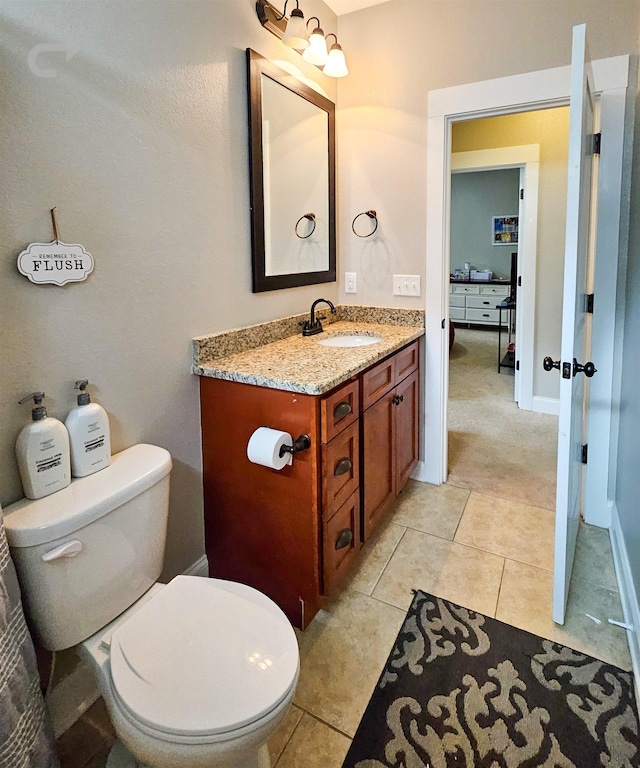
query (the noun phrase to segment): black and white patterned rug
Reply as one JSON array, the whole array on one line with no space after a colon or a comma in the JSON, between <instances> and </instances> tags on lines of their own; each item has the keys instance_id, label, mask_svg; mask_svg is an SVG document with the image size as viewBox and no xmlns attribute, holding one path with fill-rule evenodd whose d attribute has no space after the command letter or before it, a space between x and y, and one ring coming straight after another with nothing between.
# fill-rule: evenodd
<instances>
[{"instance_id":1,"label":"black and white patterned rug","mask_svg":"<svg viewBox=\"0 0 640 768\"><path fill-rule=\"evenodd\" d=\"M578 652L418 590L344 762L343 768L631 768L640 766L640 740L632 674Z\"/></svg>"}]
</instances>

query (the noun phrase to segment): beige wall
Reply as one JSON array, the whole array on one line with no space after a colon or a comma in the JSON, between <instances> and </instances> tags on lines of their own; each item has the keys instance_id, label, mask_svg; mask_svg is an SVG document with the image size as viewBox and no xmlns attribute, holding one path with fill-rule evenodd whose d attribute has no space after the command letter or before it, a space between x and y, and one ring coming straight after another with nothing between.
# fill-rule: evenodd
<instances>
[{"instance_id":1,"label":"beige wall","mask_svg":"<svg viewBox=\"0 0 640 768\"><path fill-rule=\"evenodd\" d=\"M352 74L339 85L340 274L346 270L358 272L358 296L341 294L341 300L362 303L420 305L423 299L406 300L391 297L393 272L424 274L426 221L427 103L429 90L570 64L572 26L586 21L593 59L639 52L640 4L635 0L538 0L529 3L504 0L396 0L340 18L340 36ZM350 230L351 219L359 210L377 209L380 220L379 238L374 242L355 239Z\"/></svg>"},{"instance_id":2,"label":"beige wall","mask_svg":"<svg viewBox=\"0 0 640 768\"><path fill-rule=\"evenodd\" d=\"M141 441L165 446L174 458L166 575L183 570L204 554L198 380L190 371L191 337L305 311L318 295L336 299L336 284L253 295L251 289L245 50L249 46L273 60L284 59L300 67L335 99L336 83L305 63L258 24L254 0L65 2L2 0L1 166L2 170L0 312L0 500L4 506L22 496L14 454L14 440L30 413L16 401L35 388L45 390L50 414L63 419L74 404L73 381L88 376L93 395L109 411L114 452ZM62 239L83 244L95 257L96 267L87 282L59 287L33 285L17 273L16 256L29 242L51 240L49 209L56 205ZM33 46L69 40L79 51L66 64L63 54L39 54L38 66L56 68L55 78L36 77L27 66ZM335 17L321 1L305 0L305 12L319 14L327 32L336 28Z\"/></svg>"},{"instance_id":3,"label":"beige wall","mask_svg":"<svg viewBox=\"0 0 640 768\"><path fill-rule=\"evenodd\" d=\"M540 144L538 229L537 234L536 295L536 320L534 334L534 359L539 362L548 354L556 359L560 356L566 204L569 111L567 107L458 123L454 125L452 131L452 151L459 152L529 144ZM534 366L533 396L557 398L559 394L559 379L546 374L539 363Z\"/></svg>"}]
</instances>

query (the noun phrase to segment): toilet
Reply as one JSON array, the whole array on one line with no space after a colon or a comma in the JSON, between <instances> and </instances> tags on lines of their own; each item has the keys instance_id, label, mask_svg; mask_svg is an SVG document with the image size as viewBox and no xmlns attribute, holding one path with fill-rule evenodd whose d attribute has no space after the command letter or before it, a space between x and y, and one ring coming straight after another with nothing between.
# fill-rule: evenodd
<instances>
[{"instance_id":1,"label":"toilet","mask_svg":"<svg viewBox=\"0 0 640 768\"><path fill-rule=\"evenodd\" d=\"M180 575L165 585L157 582L162 570L168 510L171 457L165 449L141 443L112 456L109 468L72 482L66 489L37 500L22 500L4 510L4 524L21 585L24 606L33 635L42 647L55 651L77 645L79 654L95 672L118 739L109 757L108 768L269 768L267 741L283 719L294 696L299 670L297 637L285 615L273 601L249 586L227 581Z\"/></svg>"}]
</instances>

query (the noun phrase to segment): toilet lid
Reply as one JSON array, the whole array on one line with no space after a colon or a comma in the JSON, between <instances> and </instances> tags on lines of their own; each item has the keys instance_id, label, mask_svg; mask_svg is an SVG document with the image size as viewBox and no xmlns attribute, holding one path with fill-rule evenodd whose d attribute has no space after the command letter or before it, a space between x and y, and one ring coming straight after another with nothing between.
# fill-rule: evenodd
<instances>
[{"instance_id":1,"label":"toilet lid","mask_svg":"<svg viewBox=\"0 0 640 768\"><path fill-rule=\"evenodd\" d=\"M295 683L299 661L298 646L294 631L283 612L269 598L250 587L232 582L196 577L178 576L112 634L110 657L112 681L120 700L138 720L166 733L198 735L224 733L258 720L281 702Z\"/></svg>"}]
</instances>

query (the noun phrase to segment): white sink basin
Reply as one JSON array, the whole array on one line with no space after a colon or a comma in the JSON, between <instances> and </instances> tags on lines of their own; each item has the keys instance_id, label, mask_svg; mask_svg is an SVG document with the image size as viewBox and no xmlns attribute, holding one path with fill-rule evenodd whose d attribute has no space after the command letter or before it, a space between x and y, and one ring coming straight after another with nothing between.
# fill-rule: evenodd
<instances>
[{"instance_id":1,"label":"white sink basin","mask_svg":"<svg viewBox=\"0 0 640 768\"><path fill-rule=\"evenodd\" d=\"M359 347L371 345L381 341L381 337L373 335L353 334L348 335L337 335L324 338L317 340L320 345L332 347Z\"/></svg>"}]
</instances>

